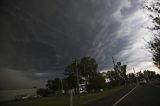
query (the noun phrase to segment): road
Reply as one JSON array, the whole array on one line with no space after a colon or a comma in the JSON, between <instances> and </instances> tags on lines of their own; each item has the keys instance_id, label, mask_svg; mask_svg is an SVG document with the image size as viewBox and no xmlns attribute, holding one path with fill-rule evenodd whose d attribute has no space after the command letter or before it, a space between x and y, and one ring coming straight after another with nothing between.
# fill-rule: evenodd
<instances>
[{"instance_id":1,"label":"road","mask_svg":"<svg viewBox=\"0 0 160 106\"><path fill-rule=\"evenodd\" d=\"M138 85L134 88L136 89L131 88L118 92L108 97L95 101L92 102L87 105L92 106L160 106L160 81L156 81L158 80L154 81L153 81L145 85Z\"/></svg>"}]
</instances>

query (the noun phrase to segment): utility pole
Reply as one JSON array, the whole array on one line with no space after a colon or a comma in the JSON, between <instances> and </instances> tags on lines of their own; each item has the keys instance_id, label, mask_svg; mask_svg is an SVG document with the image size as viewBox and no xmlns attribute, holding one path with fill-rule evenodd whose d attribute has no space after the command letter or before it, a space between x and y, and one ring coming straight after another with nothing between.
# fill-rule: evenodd
<instances>
[{"instance_id":1,"label":"utility pole","mask_svg":"<svg viewBox=\"0 0 160 106\"><path fill-rule=\"evenodd\" d=\"M134 73L136 80L136 84L137 82L137 75L136 77L134 66L133 68Z\"/></svg>"},{"instance_id":2,"label":"utility pole","mask_svg":"<svg viewBox=\"0 0 160 106\"><path fill-rule=\"evenodd\" d=\"M73 92L71 88L70 93L70 106L73 106Z\"/></svg>"},{"instance_id":3,"label":"utility pole","mask_svg":"<svg viewBox=\"0 0 160 106\"><path fill-rule=\"evenodd\" d=\"M77 59L75 59L76 69L77 82L77 86L78 96L79 94L79 77L77 76L79 76L78 72L77 63Z\"/></svg>"},{"instance_id":4,"label":"utility pole","mask_svg":"<svg viewBox=\"0 0 160 106\"><path fill-rule=\"evenodd\" d=\"M112 60L114 67L114 69L116 72L115 68L116 69L115 65L116 67L115 62L115 61L112 55Z\"/></svg>"},{"instance_id":5,"label":"utility pole","mask_svg":"<svg viewBox=\"0 0 160 106\"><path fill-rule=\"evenodd\" d=\"M61 84L61 89L62 95L64 93L63 86L62 78L61 80L60 78Z\"/></svg>"},{"instance_id":6,"label":"utility pole","mask_svg":"<svg viewBox=\"0 0 160 106\"><path fill-rule=\"evenodd\" d=\"M135 70L133 66L134 76L135 74Z\"/></svg>"}]
</instances>

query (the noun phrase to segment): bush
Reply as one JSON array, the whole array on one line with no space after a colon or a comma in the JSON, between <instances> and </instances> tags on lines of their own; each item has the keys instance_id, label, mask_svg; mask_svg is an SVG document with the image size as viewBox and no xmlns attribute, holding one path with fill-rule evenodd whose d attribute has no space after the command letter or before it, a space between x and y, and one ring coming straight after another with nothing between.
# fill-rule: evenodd
<instances>
[{"instance_id":1,"label":"bush","mask_svg":"<svg viewBox=\"0 0 160 106\"><path fill-rule=\"evenodd\" d=\"M52 93L48 90L50 89L43 88L39 88L41 89L37 89L37 95L46 96L47 96Z\"/></svg>"}]
</instances>

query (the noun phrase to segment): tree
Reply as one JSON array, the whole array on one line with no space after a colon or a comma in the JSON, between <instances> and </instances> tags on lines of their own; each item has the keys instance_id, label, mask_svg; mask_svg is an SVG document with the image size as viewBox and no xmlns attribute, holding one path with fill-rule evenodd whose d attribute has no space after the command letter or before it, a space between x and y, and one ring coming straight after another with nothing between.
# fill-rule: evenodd
<instances>
[{"instance_id":1,"label":"tree","mask_svg":"<svg viewBox=\"0 0 160 106\"><path fill-rule=\"evenodd\" d=\"M149 27L149 28L153 33L153 39L149 42L148 43L149 46L148 46L152 54L152 58L153 62L157 68L158 67L160 70L160 1L158 0L148 0L143 4L143 8L146 10L147 14L150 18L152 22L152 27Z\"/></svg>"},{"instance_id":2,"label":"tree","mask_svg":"<svg viewBox=\"0 0 160 106\"><path fill-rule=\"evenodd\" d=\"M81 59L79 64L78 67L80 71L80 75L85 77L92 76L96 73L98 67L98 63L97 65L96 60L90 57L85 57Z\"/></svg>"},{"instance_id":3,"label":"tree","mask_svg":"<svg viewBox=\"0 0 160 106\"><path fill-rule=\"evenodd\" d=\"M89 80L89 85L87 85L87 90L89 91L98 90L104 88L106 86L105 79L100 73L97 73L94 77L90 77Z\"/></svg>"},{"instance_id":4,"label":"tree","mask_svg":"<svg viewBox=\"0 0 160 106\"><path fill-rule=\"evenodd\" d=\"M137 80L139 81L144 78L144 74L140 71L136 73L137 75Z\"/></svg>"},{"instance_id":5,"label":"tree","mask_svg":"<svg viewBox=\"0 0 160 106\"><path fill-rule=\"evenodd\" d=\"M72 89L75 88L73 89L77 88L77 70L78 72L77 65L77 64L74 60L74 62L68 65L65 69L64 75L67 76L66 79L66 81L68 85L68 89Z\"/></svg>"},{"instance_id":6,"label":"tree","mask_svg":"<svg viewBox=\"0 0 160 106\"><path fill-rule=\"evenodd\" d=\"M128 76L128 79L129 83L136 83L137 81L136 82L136 77L134 73L130 73L126 76Z\"/></svg>"},{"instance_id":7,"label":"tree","mask_svg":"<svg viewBox=\"0 0 160 106\"><path fill-rule=\"evenodd\" d=\"M119 77L117 72L115 71L108 71L106 75L106 78L109 78L110 82L107 84L109 88L110 87L115 86L119 84Z\"/></svg>"},{"instance_id":8,"label":"tree","mask_svg":"<svg viewBox=\"0 0 160 106\"><path fill-rule=\"evenodd\" d=\"M87 85L87 90L90 91L94 90L98 90L105 87L106 83L105 85L105 78L102 76L103 75L97 72L98 64L97 64L95 59L90 57L85 57L81 59L78 65L78 68L80 76L84 77L86 78L88 83L87 83L86 87Z\"/></svg>"},{"instance_id":9,"label":"tree","mask_svg":"<svg viewBox=\"0 0 160 106\"><path fill-rule=\"evenodd\" d=\"M127 65L123 65L119 68L121 68L120 75L122 78L124 82L122 82L126 84L127 82L127 77L126 73Z\"/></svg>"},{"instance_id":10,"label":"tree","mask_svg":"<svg viewBox=\"0 0 160 106\"><path fill-rule=\"evenodd\" d=\"M156 73L153 71L146 70L145 69L144 74L145 79L150 80L154 79L155 77L156 79Z\"/></svg>"},{"instance_id":11,"label":"tree","mask_svg":"<svg viewBox=\"0 0 160 106\"><path fill-rule=\"evenodd\" d=\"M110 82L117 81L118 79L118 73L114 71L108 71L107 74L107 76L105 77L109 78Z\"/></svg>"},{"instance_id":12,"label":"tree","mask_svg":"<svg viewBox=\"0 0 160 106\"><path fill-rule=\"evenodd\" d=\"M61 80L58 78L53 79L55 80L48 80L46 85L47 87L48 88L54 91L60 91L61 89Z\"/></svg>"},{"instance_id":13,"label":"tree","mask_svg":"<svg viewBox=\"0 0 160 106\"><path fill-rule=\"evenodd\" d=\"M117 62L117 63L118 64L114 65L114 69L117 74L117 77L119 84L126 84L127 78L126 71L127 65L122 65L121 62Z\"/></svg>"},{"instance_id":14,"label":"tree","mask_svg":"<svg viewBox=\"0 0 160 106\"><path fill-rule=\"evenodd\" d=\"M50 94L49 90L44 88L41 88L37 89L37 94L45 97L46 96Z\"/></svg>"},{"instance_id":15,"label":"tree","mask_svg":"<svg viewBox=\"0 0 160 106\"><path fill-rule=\"evenodd\" d=\"M74 61L65 68L64 76L65 74L66 76L66 77L69 87L67 88L71 89L72 88L77 89L79 86L77 82L78 80L79 84L84 81L83 80L84 77L86 81L86 86L88 89L88 90L101 88L103 87L105 83L105 79L101 74L97 72L98 64L97 64L95 59L90 57L85 57L81 59L78 61L80 62Z\"/></svg>"}]
</instances>

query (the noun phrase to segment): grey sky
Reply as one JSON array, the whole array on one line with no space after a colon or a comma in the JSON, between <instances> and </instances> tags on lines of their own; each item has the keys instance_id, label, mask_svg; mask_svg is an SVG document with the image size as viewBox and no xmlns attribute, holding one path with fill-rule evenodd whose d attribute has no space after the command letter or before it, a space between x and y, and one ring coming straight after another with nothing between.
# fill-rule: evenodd
<instances>
[{"instance_id":1,"label":"grey sky","mask_svg":"<svg viewBox=\"0 0 160 106\"><path fill-rule=\"evenodd\" d=\"M151 60L151 56L145 48L145 43L144 39L148 40L150 39L150 35L145 28L147 20L145 16L140 8L141 0L66 0L34 0L30 1L24 0L1 0L0 11L1 14L0 19L0 69L1 73L0 78L2 88L17 87L21 87L40 86L44 85L46 80L60 76L61 76L65 66L72 61L73 58L80 58L86 56L94 57L97 61L99 65L99 71L106 70L112 68L112 62L111 57L114 56L116 60L128 65L128 72L130 72L133 66L138 70L145 69L148 65L153 66ZM12 83L9 85L10 79Z\"/></svg>"}]
</instances>

